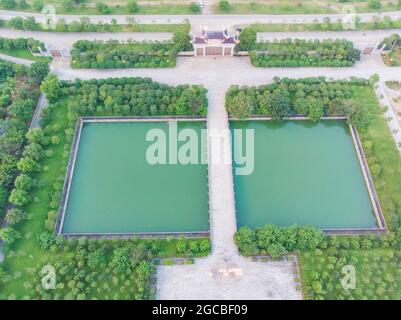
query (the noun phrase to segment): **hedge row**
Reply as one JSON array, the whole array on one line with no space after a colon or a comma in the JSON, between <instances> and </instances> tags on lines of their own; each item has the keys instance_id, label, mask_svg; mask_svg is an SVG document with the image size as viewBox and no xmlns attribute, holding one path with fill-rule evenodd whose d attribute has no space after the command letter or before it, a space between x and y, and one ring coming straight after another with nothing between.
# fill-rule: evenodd
<instances>
[{"instance_id":1,"label":"hedge row","mask_svg":"<svg viewBox=\"0 0 401 320\"><path fill-rule=\"evenodd\" d=\"M303 66L314 67L344 67L351 66L360 59L360 51L354 47L352 41L336 39L338 40L327 39L322 41L318 40L284 39L286 40L260 42L253 44L250 53L251 61L254 66L261 67L299 67Z\"/></svg>"},{"instance_id":2,"label":"hedge row","mask_svg":"<svg viewBox=\"0 0 401 320\"><path fill-rule=\"evenodd\" d=\"M28 47L35 53L39 52L39 49L45 50L45 47L44 43L38 40L31 38L15 38L17 39L6 38L0 37L0 49L10 50L19 49L27 49Z\"/></svg>"},{"instance_id":3,"label":"hedge row","mask_svg":"<svg viewBox=\"0 0 401 320\"><path fill-rule=\"evenodd\" d=\"M75 43L71 52L72 58L72 67L77 68L97 68L101 69L110 68L133 68L156 67L173 67L176 63L176 51L173 43L169 42L138 42L130 40L126 42L121 42L117 40L102 41L94 40L96 41L80 40Z\"/></svg>"}]
</instances>

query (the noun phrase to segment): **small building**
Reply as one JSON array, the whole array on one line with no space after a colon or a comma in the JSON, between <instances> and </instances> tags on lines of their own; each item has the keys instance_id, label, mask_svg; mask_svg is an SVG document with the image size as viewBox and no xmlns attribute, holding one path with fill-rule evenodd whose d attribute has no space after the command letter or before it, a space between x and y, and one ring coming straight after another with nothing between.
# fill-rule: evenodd
<instances>
[{"instance_id":1,"label":"small building","mask_svg":"<svg viewBox=\"0 0 401 320\"><path fill-rule=\"evenodd\" d=\"M194 50L194 56L206 56L210 55L221 56L231 56L234 54L234 50L235 46L239 43L238 39L238 35L229 35L226 28L221 31L208 31L207 28L204 28L201 34L192 36L192 43Z\"/></svg>"}]
</instances>

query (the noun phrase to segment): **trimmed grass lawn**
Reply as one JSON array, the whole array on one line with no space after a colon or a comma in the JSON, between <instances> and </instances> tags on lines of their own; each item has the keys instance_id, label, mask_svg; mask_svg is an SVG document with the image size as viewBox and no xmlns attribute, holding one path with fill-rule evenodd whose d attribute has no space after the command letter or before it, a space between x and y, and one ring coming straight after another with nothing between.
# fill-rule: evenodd
<instances>
[{"instance_id":1,"label":"trimmed grass lawn","mask_svg":"<svg viewBox=\"0 0 401 320\"><path fill-rule=\"evenodd\" d=\"M33 56L29 50L27 49L16 49L10 50L4 49L0 49L0 53L3 54L19 58L21 58L34 61L35 62L46 62L50 63L53 59L51 57Z\"/></svg>"}]
</instances>

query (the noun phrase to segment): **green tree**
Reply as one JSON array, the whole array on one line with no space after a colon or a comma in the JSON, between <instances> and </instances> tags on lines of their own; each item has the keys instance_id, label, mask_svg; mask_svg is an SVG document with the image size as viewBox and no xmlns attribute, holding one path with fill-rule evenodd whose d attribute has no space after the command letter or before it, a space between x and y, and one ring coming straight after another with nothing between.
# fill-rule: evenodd
<instances>
[{"instance_id":1,"label":"green tree","mask_svg":"<svg viewBox=\"0 0 401 320\"><path fill-rule=\"evenodd\" d=\"M226 12L230 11L230 5L228 1L226 0L220 0L218 6L221 11Z\"/></svg>"},{"instance_id":2,"label":"green tree","mask_svg":"<svg viewBox=\"0 0 401 320\"><path fill-rule=\"evenodd\" d=\"M8 227L0 229L0 239L4 241L6 243L11 244L13 243L20 238L21 238L21 234L16 230L10 227Z\"/></svg>"},{"instance_id":3,"label":"green tree","mask_svg":"<svg viewBox=\"0 0 401 320\"><path fill-rule=\"evenodd\" d=\"M29 175L21 173L15 180L15 186L17 189L21 189L26 190L26 191L31 190L34 185L34 181L33 180Z\"/></svg>"},{"instance_id":4,"label":"green tree","mask_svg":"<svg viewBox=\"0 0 401 320\"><path fill-rule=\"evenodd\" d=\"M33 10L37 11L41 11L44 5L42 0L33 0L32 2L32 6Z\"/></svg>"},{"instance_id":5,"label":"green tree","mask_svg":"<svg viewBox=\"0 0 401 320\"><path fill-rule=\"evenodd\" d=\"M9 20L7 24L11 29L23 29L23 20L22 18L17 16Z\"/></svg>"},{"instance_id":6,"label":"green tree","mask_svg":"<svg viewBox=\"0 0 401 320\"><path fill-rule=\"evenodd\" d=\"M114 248L112 258L111 262L111 265L119 272L124 272L128 271L131 267L130 257L129 252L129 248L127 247L122 247L118 248Z\"/></svg>"},{"instance_id":7,"label":"green tree","mask_svg":"<svg viewBox=\"0 0 401 320\"><path fill-rule=\"evenodd\" d=\"M130 0L129 2L128 0L127 8L128 12L133 13L135 13L139 11L139 8L138 4L136 0Z\"/></svg>"},{"instance_id":8,"label":"green tree","mask_svg":"<svg viewBox=\"0 0 401 320\"><path fill-rule=\"evenodd\" d=\"M197 3L193 2L191 4L190 2L189 9L190 11L194 13L198 13L201 12L201 8L200 7Z\"/></svg>"},{"instance_id":9,"label":"green tree","mask_svg":"<svg viewBox=\"0 0 401 320\"><path fill-rule=\"evenodd\" d=\"M50 247L56 243L55 235L51 232L42 232L38 237L37 239L40 247L44 250L46 250L50 249Z\"/></svg>"},{"instance_id":10,"label":"green tree","mask_svg":"<svg viewBox=\"0 0 401 320\"><path fill-rule=\"evenodd\" d=\"M309 119L313 122L316 122L320 120L324 114L324 107L320 99L317 99L311 96L310 95L307 99L309 107L308 114Z\"/></svg>"},{"instance_id":11,"label":"green tree","mask_svg":"<svg viewBox=\"0 0 401 320\"><path fill-rule=\"evenodd\" d=\"M32 80L33 81L38 84L41 83L44 78L48 75L49 71L49 67L47 63L45 62L35 62L35 63L31 65L32 66L28 69L28 73Z\"/></svg>"},{"instance_id":12,"label":"green tree","mask_svg":"<svg viewBox=\"0 0 401 320\"><path fill-rule=\"evenodd\" d=\"M376 10L381 8L382 6L380 0L369 0L368 4L369 8L374 9Z\"/></svg>"},{"instance_id":13,"label":"green tree","mask_svg":"<svg viewBox=\"0 0 401 320\"><path fill-rule=\"evenodd\" d=\"M62 6L65 11L68 12L72 10L73 6L73 1L71 0L63 0L62 2Z\"/></svg>"},{"instance_id":14,"label":"green tree","mask_svg":"<svg viewBox=\"0 0 401 320\"><path fill-rule=\"evenodd\" d=\"M252 100L244 91L240 91L235 97L233 97L231 101L226 107L229 114L238 119L245 119L250 117L253 113L254 109L254 105Z\"/></svg>"},{"instance_id":15,"label":"green tree","mask_svg":"<svg viewBox=\"0 0 401 320\"><path fill-rule=\"evenodd\" d=\"M21 207L28 203L30 199L28 192L22 189L13 189L10 195L9 201L16 206Z\"/></svg>"},{"instance_id":16,"label":"green tree","mask_svg":"<svg viewBox=\"0 0 401 320\"><path fill-rule=\"evenodd\" d=\"M44 80L41 85L40 88L41 90L46 96L50 101L55 101L58 97L60 93L60 84L58 79L57 76L53 75L54 74L49 74Z\"/></svg>"},{"instance_id":17,"label":"green tree","mask_svg":"<svg viewBox=\"0 0 401 320\"><path fill-rule=\"evenodd\" d=\"M21 9L25 9L29 8L29 6L26 0L20 0L18 4L18 5Z\"/></svg>"},{"instance_id":18,"label":"green tree","mask_svg":"<svg viewBox=\"0 0 401 320\"><path fill-rule=\"evenodd\" d=\"M24 157L20 159L17 164L17 167L21 172L26 173L31 173L36 172L40 170L40 166L37 162L32 159L27 157Z\"/></svg>"},{"instance_id":19,"label":"green tree","mask_svg":"<svg viewBox=\"0 0 401 320\"><path fill-rule=\"evenodd\" d=\"M354 126L360 131L362 132L366 130L373 119L373 117L369 111L367 107L368 106L363 105L357 101L353 100L352 103L352 110L351 114L349 118L350 123Z\"/></svg>"},{"instance_id":20,"label":"green tree","mask_svg":"<svg viewBox=\"0 0 401 320\"><path fill-rule=\"evenodd\" d=\"M26 217L26 212L25 212L18 208L12 208L8 210L6 216L6 220L9 226L12 226L17 224L24 220Z\"/></svg>"},{"instance_id":21,"label":"green tree","mask_svg":"<svg viewBox=\"0 0 401 320\"><path fill-rule=\"evenodd\" d=\"M24 30L36 30L38 29L38 25L34 17L28 17L24 19L22 23L22 26Z\"/></svg>"},{"instance_id":22,"label":"green tree","mask_svg":"<svg viewBox=\"0 0 401 320\"><path fill-rule=\"evenodd\" d=\"M242 226L234 236L235 243L236 243L241 253L245 255L250 255L257 254L258 250L256 246L255 237L255 232L248 227L246 226Z\"/></svg>"},{"instance_id":23,"label":"green tree","mask_svg":"<svg viewBox=\"0 0 401 320\"><path fill-rule=\"evenodd\" d=\"M281 94L276 93L269 96L268 109L270 114L274 120L280 120L290 115L292 108L291 109L290 101L288 97Z\"/></svg>"},{"instance_id":24,"label":"green tree","mask_svg":"<svg viewBox=\"0 0 401 320\"><path fill-rule=\"evenodd\" d=\"M240 33L239 40L239 44L242 50L247 50L247 51L251 50L254 46L256 42L256 32L253 28L249 27L247 27Z\"/></svg>"},{"instance_id":25,"label":"green tree","mask_svg":"<svg viewBox=\"0 0 401 320\"><path fill-rule=\"evenodd\" d=\"M106 264L107 260L106 254L104 250L102 249L98 249L94 251L89 253L88 256L88 265L90 268L95 269Z\"/></svg>"},{"instance_id":26,"label":"green tree","mask_svg":"<svg viewBox=\"0 0 401 320\"><path fill-rule=\"evenodd\" d=\"M16 1L14 0L1 0L1 4L4 9L14 9L16 6Z\"/></svg>"},{"instance_id":27,"label":"green tree","mask_svg":"<svg viewBox=\"0 0 401 320\"><path fill-rule=\"evenodd\" d=\"M301 250L308 250L315 249L323 245L324 241L324 237L323 232L315 227L307 225L300 228L298 233L298 237L297 248Z\"/></svg>"},{"instance_id":28,"label":"green tree","mask_svg":"<svg viewBox=\"0 0 401 320\"><path fill-rule=\"evenodd\" d=\"M188 28L178 28L173 32L173 36L172 40L177 51L183 51L188 50L192 47L191 42L191 38L189 34L189 30L186 29Z\"/></svg>"},{"instance_id":29,"label":"green tree","mask_svg":"<svg viewBox=\"0 0 401 320\"><path fill-rule=\"evenodd\" d=\"M294 109L296 113L296 114L300 115L304 115L308 114L309 110L309 106L308 101L304 98L299 98L295 101L294 105Z\"/></svg>"}]
</instances>

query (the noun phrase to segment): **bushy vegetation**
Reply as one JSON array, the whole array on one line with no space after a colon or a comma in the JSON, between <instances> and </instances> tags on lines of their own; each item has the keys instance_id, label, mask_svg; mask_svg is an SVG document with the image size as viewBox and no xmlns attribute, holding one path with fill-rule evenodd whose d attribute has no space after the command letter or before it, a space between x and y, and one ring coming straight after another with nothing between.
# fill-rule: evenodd
<instances>
[{"instance_id":1,"label":"bushy vegetation","mask_svg":"<svg viewBox=\"0 0 401 320\"><path fill-rule=\"evenodd\" d=\"M258 32L270 32L293 31L297 32L306 31L345 31L350 29L348 24L343 24L341 19L332 20L328 17L325 17L322 22L315 21L311 23L303 24L259 24L254 24L250 26ZM401 28L401 18L393 19L389 16L385 15L381 17L375 14L369 22L361 22L359 17L356 17L355 26L355 30L365 30L388 29L396 29Z\"/></svg>"},{"instance_id":2,"label":"bushy vegetation","mask_svg":"<svg viewBox=\"0 0 401 320\"><path fill-rule=\"evenodd\" d=\"M325 248L326 246L325 238L322 231L312 226L304 226L300 227L295 225L288 227L280 227L273 225L266 225L253 231L247 227L241 227L234 237L236 243L242 255L265 255L267 254L273 257L277 257L289 252L309 250L319 248Z\"/></svg>"},{"instance_id":3,"label":"bushy vegetation","mask_svg":"<svg viewBox=\"0 0 401 320\"><path fill-rule=\"evenodd\" d=\"M101 69L110 68L128 68L161 67L173 67L176 63L176 52L174 46L171 42L139 42L133 41L121 42L117 40L99 41L80 40L75 43L71 52L72 58L72 67L77 68L97 68Z\"/></svg>"},{"instance_id":4,"label":"bushy vegetation","mask_svg":"<svg viewBox=\"0 0 401 320\"><path fill-rule=\"evenodd\" d=\"M401 38L399 34L396 33L386 38L380 43L379 47L383 47L385 51L382 55L384 61L386 65L391 66L400 66L401 64Z\"/></svg>"},{"instance_id":5,"label":"bushy vegetation","mask_svg":"<svg viewBox=\"0 0 401 320\"><path fill-rule=\"evenodd\" d=\"M92 41L84 40L80 40L74 43L73 49L71 50L72 60L72 67L77 68L97 68L101 69L112 68L138 68L175 67L177 52L192 49L189 33L189 25L185 24L184 27L178 28L174 31L172 41L138 42L131 39L125 42L116 40L101 41L97 40Z\"/></svg>"},{"instance_id":6,"label":"bushy vegetation","mask_svg":"<svg viewBox=\"0 0 401 320\"><path fill-rule=\"evenodd\" d=\"M229 1L225 0L219 0L218 5L219 10L221 10L223 12L229 12L230 10L230 5Z\"/></svg>"},{"instance_id":7,"label":"bushy vegetation","mask_svg":"<svg viewBox=\"0 0 401 320\"><path fill-rule=\"evenodd\" d=\"M258 87L245 87L231 86L226 96L226 108L230 115L239 119L244 119L249 117L254 114L270 116L275 120L280 120L287 117L297 115L308 116L311 120L315 122L319 120L324 116L343 116L348 117L350 123L355 126L361 131L366 130L371 118L370 114L364 105L358 100L353 98L354 91L363 86L367 86L369 81L361 79L356 79L340 81L328 81L323 77L317 78L294 79L282 78L284 79L275 78L274 82L270 84Z\"/></svg>"},{"instance_id":8,"label":"bushy vegetation","mask_svg":"<svg viewBox=\"0 0 401 320\"><path fill-rule=\"evenodd\" d=\"M299 67L303 66L310 67L346 67L351 66L360 59L360 51L356 49L351 41L338 39L336 40L327 39L322 41L318 40L286 39L284 40L258 42L252 45L250 51L250 55L252 64L257 67Z\"/></svg>"},{"instance_id":9,"label":"bushy vegetation","mask_svg":"<svg viewBox=\"0 0 401 320\"><path fill-rule=\"evenodd\" d=\"M304 297L310 299L400 299L400 267L401 231L400 226L401 218L401 194L398 189L401 184L401 158L392 137L382 111L379 107L373 89L369 86L364 86L354 92L354 97L362 102L369 110L373 118L367 130L360 134L364 150L383 212L390 231L383 235L378 235L343 237L329 237L327 243L327 249L321 249L302 252L300 256ZM350 266L355 268L356 276L355 288L345 289L341 283L347 273L342 271L344 266Z\"/></svg>"},{"instance_id":10,"label":"bushy vegetation","mask_svg":"<svg viewBox=\"0 0 401 320\"><path fill-rule=\"evenodd\" d=\"M395 33L393 34L383 39L383 40L379 45L378 47L384 47L385 50L391 50L394 45L399 42L401 37L399 34Z\"/></svg>"},{"instance_id":11,"label":"bushy vegetation","mask_svg":"<svg viewBox=\"0 0 401 320\"><path fill-rule=\"evenodd\" d=\"M30 48L32 52L36 53L39 52L39 48L43 50L45 49L45 47L44 43L38 40L31 38L15 38L17 39L6 38L0 37L0 49L10 50L19 49L25 49Z\"/></svg>"},{"instance_id":12,"label":"bushy vegetation","mask_svg":"<svg viewBox=\"0 0 401 320\"><path fill-rule=\"evenodd\" d=\"M340 239L332 236L328 241L328 248L324 250L317 250L301 253L301 263L303 271L304 286L303 291L307 299L352 300L374 300L379 299L383 300L400 299L401 280L400 282L401 270L399 266L401 262L399 231L395 238L393 233L388 236L353 237ZM355 272L355 287L342 286L342 280L346 280L347 270L350 266Z\"/></svg>"},{"instance_id":13,"label":"bushy vegetation","mask_svg":"<svg viewBox=\"0 0 401 320\"><path fill-rule=\"evenodd\" d=\"M197 257L207 255L210 251L210 239L165 239L143 240L133 238L129 240L91 239L68 239L54 236L54 229L76 121L79 116L178 114L189 114L205 115L207 106L206 90L199 86L183 86L173 87L153 82L149 79L129 78L66 82L61 82L53 75L49 75L42 83L41 88L47 95L51 103L42 113L41 129L31 129L27 135L28 144L24 149L21 160L17 164L20 173L15 181L11 199L15 207L6 214L10 225L0 230L0 238L4 240L5 262L1 272L0 298L17 299L146 299L153 296L155 292L149 292L149 276L153 269L151 260L156 257ZM46 290L41 286L42 268L49 264L55 268L57 276L56 290Z\"/></svg>"},{"instance_id":14,"label":"bushy vegetation","mask_svg":"<svg viewBox=\"0 0 401 320\"><path fill-rule=\"evenodd\" d=\"M28 3L26 0L0 0L0 7L9 10L19 10L35 12L40 12L43 8L45 4L49 4L54 5L58 13L100 14L108 15L109 14L130 14L134 13L145 14L174 14L199 13L199 10L194 10L195 3L185 4L187 3L168 4L158 3L160 4L152 5L138 4L137 0L129 0L122 4L118 3L116 4L105 1L64 0L59 1L33 0Z\"/></svg>"},{"instance_id":15,"label":"bushy vegetation","mask_svg":"<svg viewBox=\"0 0 401 320\"><path fill-rule=\"evenodd\" d=\"M0 137L0 219L3 219L15 177L18 171L26 169L30 164L23 160L28 153L34 150L22 151L26 141L25 135L28 129L39 95L39 85L48 72L48 68L47 64L41 63L37 63L28 68L0 60L0 128L1 132ZM35 183L28 178L25 180L23 175L16 183L22 188L25 188L23 193L11 193L12 198L17 202L22 202L30 196L27 193L29 188ZM23 215L15 212L10 214L10 222L17 220Z\"/></svg>"},{"instance_id":16,"label":"bushy vegetation","mask_svg":"<svg viewBox=\"0 0 401 320\"><path fill-rule=\"evenodd\" d=\"M111 23L106 23L102 22L96 23L92 23L88 17L82 16L79 20L68 23L65 19L58 19L54 29L44 28L42 24L36 21L35 17L28 17L24 18L20 17L15 17L7 21L0 20L0 27L5 27L13 29L35 31L45 31L68 32L130 32L128 31L137 32L154 32L158 31L171 32L187 28L187 23L177 24L138 24L133 18L127 17L126 24L117 24L117 20L112 20Z\"/></svg>"},{"instance_id":17,"label":"bushy vegetation","mask_svg":"<svg viewBox=\"0 0 401 320\"><path fill-rule=\"evenodd\" d=\"M54 77L50 77L44 81L42 87L46 94L55 100L60 94L70 97L68 102L69 110L69 118L73 119L80 115L105 115L128 116L173 115L206 115L207 111L207 106L206 89L197 85L182 85L174 87L154 82L149 79L137 78L123 78L83 81L77 80L73 82L62 82L58 86ZM47 117L45 114L42 120L45 124Z\"/></svg>"},{"instance_id":18,"label":"bushy vegetation","mask_svg":"<svg viewBox=\"0 0 401 320\"><path fill-rule=\"evenodd\" d=\"M241 31L239 38L239 49L248 51L252 49L255 45L256 43L257 35L256 30L250 27L248 27Z\"/></svg>"}]
</instances>

